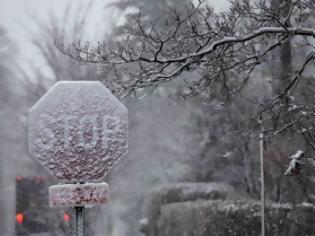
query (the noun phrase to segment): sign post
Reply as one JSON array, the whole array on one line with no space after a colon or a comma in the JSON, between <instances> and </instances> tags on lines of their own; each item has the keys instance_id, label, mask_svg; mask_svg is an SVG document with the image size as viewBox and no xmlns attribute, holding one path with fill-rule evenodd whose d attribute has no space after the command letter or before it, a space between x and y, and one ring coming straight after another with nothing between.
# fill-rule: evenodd
<instances>
[{"instance_id":1,"label":"sign post","mask_svg":"<svg viewBox=\"0 0 315 236\"><path fill-rule=\"evenodd\" d=\"M75 207L76 217L76 226L75 228L76 232L76 236L84 236L85 234L84 224L85 220L85 208L81 206L77 206Z\"/></svg>"},{"instance_id":2,"label":"sign post","mask_svg":"<svg viewBox=\"0 0 315 236\"><path fill-rule=\"evenodd\" d=\"M85 206L103 204L108 201L108 184L99 182L118 161L126 155L127 150L128 110L112 95L110 91L99 82L93 81L64 81L56 83L29 111L29 135L28 144L30 153L35 160L52 175L59 180L62 184L51 186L49 190L49 202L51 207L74 207L76 212L76 235L80 236L84 235L84 222Z\"/></svg>"}]
</instances>

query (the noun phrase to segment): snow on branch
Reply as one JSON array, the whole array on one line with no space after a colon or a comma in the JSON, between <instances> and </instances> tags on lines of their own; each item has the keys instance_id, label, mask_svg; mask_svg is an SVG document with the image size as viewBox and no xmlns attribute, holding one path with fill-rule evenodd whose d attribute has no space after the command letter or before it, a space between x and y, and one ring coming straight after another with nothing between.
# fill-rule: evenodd
<instances>
[{"instance_id":1,"label":"snow on branch","mask_svg":"<svg viewBox=\"0 0 315 236\"><path fill-rule=\"evenodd\" d=\"M128 17L127 23L119 28L116 35L109 39L95 45L76 43L67 47L61 42L55 42L58 49L65 54L77 61L85 63L94 63L98 65L100 75L115 94L120 96L133 93L138 89L151 87L155 88L166 82L180 77L184 80L179 82L178 95L185 98L196 95L208 90L215 83L220 85L228 96L235 94L243 88L258 65L267 65L275 60L272 52L278 48L282 48L290 40L309 37L315 37L315 31L313 27L294 20L305 16L304 11L314 12L315 8L314 4L309 4L307 0L298 0L279 5L270 0L261 0L251 3L247 0L232 0L231 6L227 12L218 14L213 9L203 5L204 1L199 1L199 4L189 6L180 12L175 9L169 9L161 18L151 21L139 13ZM303 72L305 67L313 61L313 57L306 58L303 68L284 93L288 94ZM187 79L187 72L195 75ZM309 46L306 40L300 43Z\"/></svg>"},{"instance_id":2,"label":"snow on branch","mask_svg":"<svg viewBox=\"0 0 315 236\"><path fill-rule=\"evenodd\" d=\"M311 28L303 28L293 27L289 28L277 27L263 27L250 34L243 37L226 37L220 40L214 42L207 48L202 51L195 53L190 54L185 56L171 59L162 59L157 62L165 63L174 62L179 62L184 61L191 57L199 57L211 53L219 46L227 44L238 43L249 41L259 36L269 34L283 34L294 35L311 36L315 37L315 29ZM148 61L154 62L154 60L152 59Z\"/></svg>"},{"instance_id":3,"label":"snow on branch","mask_svg":"<svg viewBox=\"0 0 315 236\"><path fill-rule=\"evenodd\" d=\"M298 150L295 154L290 156L289 158L291 159L289 166L285 172L285 176L289 176L298 175L300 171L301 167L301 160L304 156L304 151L300 150Z\"/></svg>"},{"instance_id":4,"label":"snow on branch","mask_svg":"<svg viewBox=\"0 0 315 236\"><path fill-rule=\"evenodd\" d=\"M198 57L199 59L203 56L213 53L219 46L236 43L242 43L246 42L263 35L272 34L281 34L295 36L311 36L315 37L315 29L311 28L303 28L293 27L289 28L277 27L263 27L250 34L246 35L242 37L225 37L213 42L210 46L205 48L201 51L188 54L183 56L172 58L158 57L161 51L161 47L151 58L149 58L142 56L131 58L133 57L124 57L123 54L119 55L113 51L110 52L115 56L109 57L100 57L94 58L90 56L97 54L88 50L84 50L77 45L75 49L81 53L79 57L77 57L73 54L68 52L55 42L55 44L59 50L75 59L80 61L92 63L109 64L118 64L139 62L140 61L150 63L160 63L160 64L184 62L191 58ZM83 58L82 55L86 55L87 56ZM108 58L114 59L110 61Z\"/></svg>"}]
</instances>

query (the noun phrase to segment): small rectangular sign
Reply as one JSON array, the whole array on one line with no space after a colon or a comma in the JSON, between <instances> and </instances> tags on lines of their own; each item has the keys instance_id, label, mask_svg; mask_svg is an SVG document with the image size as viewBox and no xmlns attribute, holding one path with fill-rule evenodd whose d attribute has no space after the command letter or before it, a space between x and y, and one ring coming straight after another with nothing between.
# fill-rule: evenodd
<instances>
[{"instance_id":1,"label":"small rectangular sign","mask_svg":"<svg viewBox=\"0 0 315 236\"><path fill-rule=\"evenodd\" d=\"M51 207L65 207L86 206L104 204L109 200L108 183L86 183L84 184L70 184L54 185L49 188L49 203Z\"/></svg>"}]
</instances>

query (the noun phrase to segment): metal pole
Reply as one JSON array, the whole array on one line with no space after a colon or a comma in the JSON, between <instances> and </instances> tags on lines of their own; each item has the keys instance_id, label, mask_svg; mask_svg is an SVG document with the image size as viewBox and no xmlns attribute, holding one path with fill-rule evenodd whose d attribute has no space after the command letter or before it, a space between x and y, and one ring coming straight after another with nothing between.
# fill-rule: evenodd
<instances>
[{"instance_id":1,"label":"metal pole","mask_svg":"<svg viewBox=\"0 0 315 236\"><path fill-rule=\"evenodd\" d=\"M259 144L260 142L260 170L261 188L261 236L265 236L265 195L264 176L264 160L263 156L264 134L264 129L263 122L261 119L261 128L260 139Z\"/></svg>"},{"instance_id":2,"label":"metal pole","mask_svg":"<svg viewBox=\"0 0 315 236\"><path fill-rule=\"evenodd\" d=\"M75 236L84 236L85 234L85 230L84 226L85 222L85 210L84 206L79 206L75 207L76 220L75 225Z\"/></svg>"}]
</instances>

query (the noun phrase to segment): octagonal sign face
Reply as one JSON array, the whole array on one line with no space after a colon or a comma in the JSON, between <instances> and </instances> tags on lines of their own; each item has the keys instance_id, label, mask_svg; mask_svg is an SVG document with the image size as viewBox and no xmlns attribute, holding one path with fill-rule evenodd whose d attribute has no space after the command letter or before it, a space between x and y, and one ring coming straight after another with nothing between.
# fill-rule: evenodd
<instances>
[{"instance_id":1,"label":"octagonal sign face","mask_svg":"<svg viewBox=\"0 0 315 236\"><path fill-rule=\"evenodd\" d=\"M29 137L28 142L30 154L52 175L61 180L72 182L85 182L100 179L127 153L128 110L111 93L106 87L99 82L93 81L64 81L58 83L52 88L33 106L29 112Z\"/></svg>"}]
</instances>

